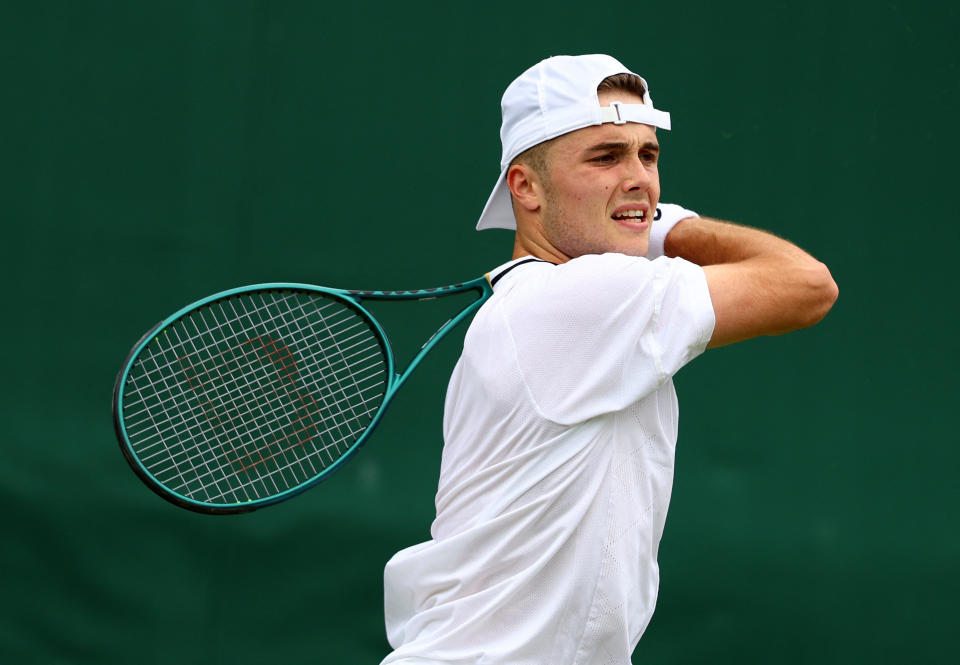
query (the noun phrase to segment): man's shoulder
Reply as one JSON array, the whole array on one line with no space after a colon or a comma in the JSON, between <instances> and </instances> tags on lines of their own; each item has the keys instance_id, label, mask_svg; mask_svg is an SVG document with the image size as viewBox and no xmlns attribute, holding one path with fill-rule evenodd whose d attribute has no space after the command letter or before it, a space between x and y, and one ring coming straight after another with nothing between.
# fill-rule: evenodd
<instances>
[{"instance_id":1,"label":"man's shoulder","mask_svg":"<svg viewBox=\"0 0 960 665\"><path fill-rule=\"evenodd\" d=\"M524 264L524 270L512 270L521 266L521 261L512 262L490 272L491 279L500 287L496 292L509 300L553 296L567 300L581 295L588 300L603 299L622 291L632 292L641 289L659 274L671 272L672 264L683 260L664 257L652 259L611 252L600 254L586 254L569 260L559 265L537 260L537 268L531 269Z\"/></svg>"},{"instance_id":2,"label":"man's shoulder","mask_svg":"<svg viewBox=\"0 0 960 665\"><path fill-rule=\"evenodd\" d=\"M547 325L563 322L564 326L571 325L576 321L586 322L603 316L604 312L628 300L652 293L649 287L656 278L659 265L645 258L614 253L582 255L558 265L542 264L537 268L519 269L504 279L492 304L503 312L511 322L525 321L530 324Z\"/></svg>"},{"instance_id":3,"label":"man's shoulder","mask_svg":"<svg viewBox=\"0 0 960 665\"><path fill-rule=\"evenodd\" d=\"M651 278L660 265L646 258L611 252L610 253L582 255L558 266L554 273L553 280L557 286L566 289L575 287L579 289L608 289L633 288Z\"/></svg>"}]
</instances>

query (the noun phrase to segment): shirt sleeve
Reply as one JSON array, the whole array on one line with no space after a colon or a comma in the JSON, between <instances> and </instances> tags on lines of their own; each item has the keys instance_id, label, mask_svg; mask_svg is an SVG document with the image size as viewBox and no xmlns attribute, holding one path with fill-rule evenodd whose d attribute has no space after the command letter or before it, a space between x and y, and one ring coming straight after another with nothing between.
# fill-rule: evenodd
<instances>
[{"instance_id":1,"label":"shirt sleeve","mask_svg":"<svg viewBox=\"0 0 960 665\"><path fill-rule=\"evenodd\" d=\"M701 267L681 259L660 258L653 261L617 254L583 256L556 267L535 282L524 285L523 294L504 309L520 371L531 398L544 417L560 424L571 425L605 413L619 411L650 394L705 349L714 329L715 319L705 276Z\"/></svg>"}]
</instances>

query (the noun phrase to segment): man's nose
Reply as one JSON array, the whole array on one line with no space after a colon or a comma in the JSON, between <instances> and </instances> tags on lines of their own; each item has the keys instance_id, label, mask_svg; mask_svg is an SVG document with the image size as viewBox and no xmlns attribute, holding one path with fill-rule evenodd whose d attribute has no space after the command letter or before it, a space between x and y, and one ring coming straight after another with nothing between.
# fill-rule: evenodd
<instances>
[{"instance_id":1,"label":"man's nose","mask_svg":"<svg viewBox=\"0 0 960 665\"><path fill-rule=\"evenodd\" d=\"M647 188L652 180L649 172L639 156L635 156L626 163L626 172L622 184L623 191L627 192L632 191L639 191Z\"/></svg>"}]
</instances>

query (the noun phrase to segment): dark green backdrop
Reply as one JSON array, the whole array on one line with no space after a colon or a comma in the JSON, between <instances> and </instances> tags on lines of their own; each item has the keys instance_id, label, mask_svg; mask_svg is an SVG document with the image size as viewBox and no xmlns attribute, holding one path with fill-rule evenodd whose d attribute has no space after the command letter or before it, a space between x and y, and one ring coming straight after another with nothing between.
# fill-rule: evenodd
<instances>
[{"instance_id":1,"label":"dark green backdrop","mask_svg":"<svg viewBox=\"0 0 960 665\"><path fill-rule=\"evenodd\" d=\"M177 510L143 488L121 459L110 424L110 395L115 373L133 341L162 315L211 292L243 283L279 280L358 288L415 288L468 279L508 259L513 240L507 232L472 230L498 169L499 94L520 70L553 53L610 52L649 78L657 105L672 112L675 130L663 135L663 197L702 212L772 229L810 249L830 266L842 292L834 312L814 330L711 352L678 375L682 417L675 494L661 551L663 580L659 608L634 657L637 663L950 663L958 592L958 438L948 416L956 409L956 156L958 149L957 5L949 2L846 2L518 3L412 3L364 2L4 2L0 10L0 118L3 296L2 397L0 662L21 664L231 663L376 663L388 651L382 624L382 566L394 551L427 538L441 447L441 399L461 338L448 339L415 376L368 447L333 480L291 502L247 516L214 519ZM401 330L400 347L417 339Z\"/></svg>"}]
</instances>

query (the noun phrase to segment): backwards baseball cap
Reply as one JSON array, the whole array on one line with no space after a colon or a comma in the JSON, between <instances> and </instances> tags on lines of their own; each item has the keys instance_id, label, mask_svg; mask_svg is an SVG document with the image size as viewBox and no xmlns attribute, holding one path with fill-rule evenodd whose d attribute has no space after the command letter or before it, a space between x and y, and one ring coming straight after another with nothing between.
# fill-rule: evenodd
<instances>
[{"instance_id":1,"label":"backwards baseball cap","mask_svg":"<svg viewBox=\"0 0 960 665\"><path fill-rule=\"evenodd\" d=\"M542 61L524 72L507 87L501 101L502 115L501 138L502 146L501 173L477 224L477 230L496 228L516 230L516 222L506 181L506 173L513 159L526 150L542 142L584 127L607 123L622 124L636 122L670 130L670 114L654 108L646 81L640 76L646 90L643 104L629 104L614 102L601 108L596 89L606 77L623 73L636 75L611 56L599 54L576 56L555 56Z\"/></svg>"}]
</instances>

